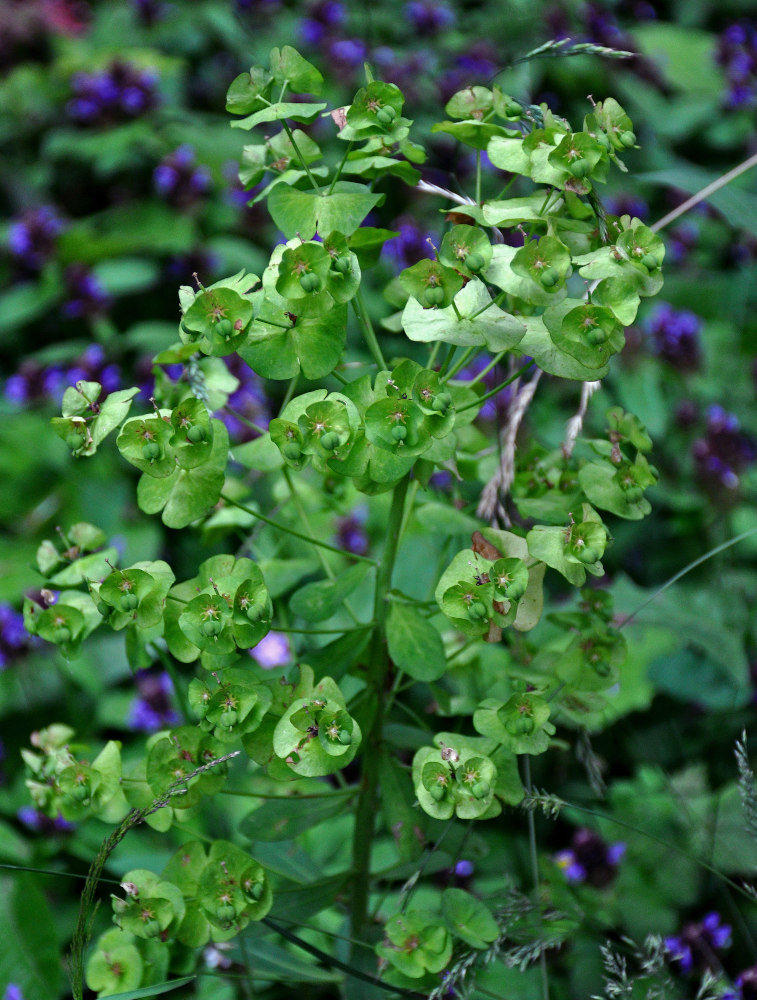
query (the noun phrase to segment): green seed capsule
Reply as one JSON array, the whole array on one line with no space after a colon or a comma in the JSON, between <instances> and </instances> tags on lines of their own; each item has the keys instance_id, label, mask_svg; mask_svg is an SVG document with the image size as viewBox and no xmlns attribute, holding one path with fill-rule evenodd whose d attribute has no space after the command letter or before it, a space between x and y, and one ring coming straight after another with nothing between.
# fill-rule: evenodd
<instances>
[{"instance_id":1,"label":"green seed capsule","mask_svg":"<svg viewBox=\"0 0 757 1000\"><path fill-rule=\"evenodd\" d=\"M226 728L231 728L238 722L238 713L233 709L228 709L222 713L219 719L219 724Z\"/></svg>"},{"instance_id":2,"label":"green seed capsule","mask_svg":"<svg viewBox=\"0 0 757 1000\"><path fill-rule=\"evenodd\" d=\"M230 337L233 334L234 330L232 323L229 319L221 318L215 325L215 332L220 336L226 338Z\"/></svg>"},{"instance_id":3,"label":"green seed capsule","mask_svg":"<svg viewBox=\"0 0 757 1000\"><path fill-rule=\"evenodd\" d=\"M158 936L161 932L160 923L155 919L153 918L146 921L143 928L144 933L147 938L153 938Z\"/></svg>"},{"instance_id":4,"label":"green seed capsule","mask_svg":"<svg viewBox=\"0 0 757 1000\"><path fill-rule=\"evenodd\" d=\"M543 287L548 288L554 287L559 281L559 273L555 268L550 266L544 269L539 275L539 280Z\"/></svg>"},{"instance_id":5,"label":"green seed capsule","mask_svg":"<svg viewBox=\"0 0 757 1000\"><path fill-rule=\"evenodd\" d=\"M301 457L302 453L300 445L295 441L287 441L282 448L282 455L291 461L296 461Z\"/></svg>"},{"instance_id":6,"label":"green seed capsule","mask_svg":"<svg viewBox=\"0 0 757 1000\"><path fill-rule=\"evenodd\" d=\"M446 787L438 783L433 785L428 790L430 795L435 801L440 802L444 798L446 794Z\"/></svg>"},{"instance_id":7,"label":"green seed capsule","mask_svg":"<svg viewBox=\"0 0 757 1000\"><path fill-rule=\"evenodd\" d=\"M200 629L203 634L208 637L212 637L216 636L221 632L223 627L222 622L214 619L209 619L201 623Z\"/></svg>"},{"instance_id":8,"label":"green seed capsule","mask_svg":"<svg viewBox=\"0 0 757 1000\"><path fill-rule=\"evenodd\" d=\"M464 264L471 272L476 273L480 271L485 265L485 260L482 254L476 252L472 252L467 254L464 260Z\"/></svg>"},{"instance_id":9,"label":"green seed capsule","mask_svg":"<svg viewBox=\"0 0 757 1000\"><path fill-rule=\"evenodd\" d=\"M84 446L84 440L81 435L73 431L66 436L66 446L74 453L78 452Z\"/></svg>"},{"instance_id":10,"label":"green seed capsule","mask_svg":"<svg viewBox=\"0 0 757 1000\"><path fill-rule=\"evenodd\" d=\"M228 925L235 919L236 915L235 908L229 903L220 903L216 908L216 917L222 925Z\"/></svg>"},{"instance_id":11,"label":"green seed capsule","mask_svg":"<svg viewBox=\"0 0 757 1000\"><path fill-rule=\"evenodd\" d=\"M55 643L65 644L69 642L71 638L71 633L69 628L65 626L60 626L56 629L55 636Z\"/></svg>"},{"instance_id":12,"label":"green seed capsule","mask_svg":"<svg viewBox=\"0 0 757 1000\"><path fill-rule=\"evenodd\" d=\"M142 454L145 460L152 462L161 458L161 449L159 443L152 441L147 441L142 447Z\"/></svg>"},{"instance_id":13,"label":"green seed capsule","mask_svg":"<svg viewBox=\"0 0 757 1000\"><path fill-rule=\"evenodd\" d=\"M206 440L207 435L204 426L197 424L193 424L187 431L187 440L191 443L200 443Z\"/></svg>"},{"instance_id":14,"label":"green seed capsule","mask_svg":"<svg viewBox=\"0 0 757 1000\"><path fill-rule=\"evenodd\" d=\"M439 286L433 285L426 288L424 295L427 305L432 306L437 306L443 303L445 296L444 290Z\"/></svg>"},{"instance_id":15,"label":"green seed capsule","mask_svg":"<svg viewBox=\"0 0 757 1000\"><path fill-rule=\"evenodd\" d=\"M588 159L581 157L576 159L570 164L568 169L573 176L577 178L584 178L591 170L591 165Z\"/></svg>"},{"instance_id":16,"label":"green seed capsule","mask_svg":"<svg viewBox=\"0 0 757 1000\"><path fill-rule=\"evenodd\" d=\"M300 285L304 291L311 293L320 290L322 282L319 276L312 272L307 272L302 274L299 280Z\"/></svg>"},{"instance_id":17,"label":"green seed capsule","mask_svg":"<svg viewBox=\"0 0 757 1000\"><path fill-rule=\"evenodd\" d=\"M522 597L527 587L522 583L512 582L504 589L504 593L507 600L512 601L517 601Z\"/></svg>"},{"instance_id":18,"label":"green seed capsule","mask_svg":"<svg viewBox=\"0 0 757 1000\"><path fill-rule=\"evenodd\" d=\"M609 334L603 329L599 327L594 327L587 330L586 339L591 345L596 346L603 344L608 340Z\"/></svg>"},{"instance_id":19,"label":"green seed capsule","mask_svg":"<svg viewBox=\"0 0 757 1000\"><path fill-rule=\"evenodd\" d=\"M619 141L625 148L630 148L636 145L636 136L632 131L628 130L623 132L619 136Z\"/></svg>"},{"instance_id":20,"label":"green seed capsule","mask_svg":"<svg viewBox=\"0 0 757 1000\"><path fill-rule=\"evenodd\" d=\"M600 660L592 665L594 670L598 675L602 677L606 677L610 675L612 667L606 661Z\"/></svg>"},{"instance_id":21,"label":"green seed capsule","mask_svg":"<svg viewBox=\"0 0 757 1000\"><path fill-rule=\"evenodd\" d=\"M324 450L333 451L339 446L340 441L338 433L332 431L328 431L322 435L320 439L320 443Z\"/></svg>"},{"instance_id":22,"label":"green seed capsule","mask_svg":"<svg viewBox=\"0 0 757 1000\"><path fill-rule=\"evenodd\" d=\"M396 117L396 111L390 106L385 106L378 109L376 116L377 120L382 124L386 126L390 126Z\"/></svg>"},{"instance_id":23,"label":"green seed capsule","mask_svg":"<svg viewBox=\"0 0 757 1000\"><path fill-rule=\"evenodd\" d=\"M509 719L506 723L505 727L511 735L518 736L530 734L535 729L535 724L532 718L526 715L520 715Z\"/></svg>"},{"instance_id":24,"label":"green seed capsule","mask_svg":"<svg viewBox=\"0 0 757 1000\"><path fill-rule=\"evenodd\" d=\"M138 604L138 599L135 594L128 592L121 595L120 602L121 610L127 612L134 610Z\"/></svg>"},{"instance_id":25,"label":"green seed capsule","mask_svg":"<svg viewBox=\"0 0 757 1000\"><path fill-rule=\"evenodd\" d=\"M640 263L651 273L657 270L660 266L656 256L648 252L641 257Z\"/></svg>"},{"instance_id":26,"label":"green seed capsule","mask_svg":"<svg viewBox=\"0 0 757 1000\"><path fill-rule=\"evenodd\" d=\"M584 548L580 548L576 553L577 558L583 563L587 565L591 565L598 561L600 557L600 553L595 549L590 546Z\"/></svg>"},{"instance_id":27,"label":"green seed capsule","mask_svg":"<svg viewBox=\"0 0 757 1000\"><path fill-rule=\"evenodd\" d=\"M480 800L486 797L490 792L490 785L485 780L481 780L474 783L471 788L471 793L476 799Z\"/></svg>"},{"instance_id":28,"label":"green seed capsule","mask_svg":"<svg viewBox=\"0 0 757 1000\"><path fill-rule=\"evenodd\" d=\"M262 882L255 882L250 887L245 890L245 895L249 898L256 902L261 900L264 894L264 886Z\"/></svg>"},{"instance_id":29,"label":"green seed capsule","mask_svg":"<svg viewBox=\"0 0 757 1000\"><path fill-rule=\"evenodd\" d=\"M100 613L103 618L108 618L114 610L112 606L108 604L103 600L98 600L96 604L97 611Z\"/></svg>"},{"instance_id":30,"label":"green seed capsule","mask_svg":"<svg viewBox=\"0 0 757 1000\"><path fill-rule=\"evenodd\" d=\"M351 272L351 263L349 257L346 255L341 257L337 257L333 262L332 266L334 270L341 274L345 275Z\"/></svg>"},{"instance_id":31,"label":"green seed capsule","mask_svg":"<svg viewBox=\"0 0 757 1000\"><path fill-rule=\"evenodd\" d=\"M449 408L452 403L451 395L445 391L437 393L431 403L432 410L444 414Z\"/></svg>"},{"instance_id":32,"label":"green seed capsule","mask_svg":"<svg viewBox=\"0 0 757 1000\"><path fill-rule=\"evenodd\" d=\"M514 100L508 100L505 105L505 112L508 117L515 118L522 116L523 109L521 104Z\"/></svg>"},{"instance_id":33,"label":"green seed capsule","mask_svg":"<svg viewBox=\"0 0 757 1000\"><path fill-rule=\"evenodd\" d=\"M596 141L604 150L609 151L612 149L612 144L608 136L604 131L599 131L595 137Z\"/></svg>"},{"instance_id":34,"label":"green seed capsule","mask_svg":"<svg viewBox=\"0 0 757 1000\"><path fill-rule=\"evenodd\" d=\"M338 740L341 745L347 746L351 745L352 740L352 736L350 732L346 729L340 729L338 736Z\"/></svg>"},{"instance_id":35,"label":"green seed capsule","mask_svg":"<svg viewBox=\"0 0 757 1000\"><path fill-rule=\"evenodd\" d=\"M246 617L251 623L255 623L261 620L263 617L265 609L259 605L250 605L246 611Z\"/></svg>"},{"instance_id":36,"label":"green seed capsule","mask_svg":"<svg viewBox=\"0 0 757 1000\"><path fill-rule=\"evenodd\" d=\"M90 789L88 783L81 783L74 786L71 793L74 799L79 802L83 802L90 798Z\"/></svg>"},{"instance_id":37,"label":"green seed capsule","mask_svg":"<svg viewBox=\"0 0 757 1000\"><path fill-rule=\"evenodd\" d=\"M487 617L487 610L485 605L480 601L475 601L469 606L468 611L469 617L475 620L482 620Z\"/></svg>"},{"instance_id":38,"label":"green seed capsule","mask_svg":"<svg viewBox=\"0 0 757 1000\"><path fill-rule=\"evenodd\" d=\"M406 427L400 424L397 424L391 428L391 434L395 441L399 442L404 441L407 437L408 432Z\"/></svg>"},{"instance_id":39,"label":"green seed capsule","mask_svg":"<svg viewBox=\"0 0 757 1000\"><path fill-rule=\"evenodd\" d=\"M643 489L636 484L624 488L624 492L626 500L631 503L636 503L643 498Z\"/></svg>"}]
</instances>

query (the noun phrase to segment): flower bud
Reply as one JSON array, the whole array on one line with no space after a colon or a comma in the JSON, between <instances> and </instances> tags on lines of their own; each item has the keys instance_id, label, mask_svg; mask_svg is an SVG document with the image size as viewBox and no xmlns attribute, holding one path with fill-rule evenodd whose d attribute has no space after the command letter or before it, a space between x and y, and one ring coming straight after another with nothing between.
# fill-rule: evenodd
<instances>
[{"instance_id":1,"label":"flower bud","mask_svg":"<svg viewBox=\"0 0 757 1000\"><path fill-rule=\"evenodd\" d=\"M621 133L618 137L619 141L624 147L629 148L633 147L636 143L636 136L632 131L628 130Z\"/></svg>"}]
</instances>

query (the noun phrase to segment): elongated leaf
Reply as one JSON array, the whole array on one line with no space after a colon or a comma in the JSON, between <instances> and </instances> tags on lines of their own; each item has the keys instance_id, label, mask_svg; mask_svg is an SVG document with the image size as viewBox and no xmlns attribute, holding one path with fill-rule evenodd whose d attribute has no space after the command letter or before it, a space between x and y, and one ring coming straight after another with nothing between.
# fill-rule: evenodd
<instances>
[{"instance_id":1,"label":"elongated leaf","mask_svg":"<svg viewBox=\"0 0 757 1000\"><path fill-rule=\"evenodd\" d=\"M186 985L194 981L197 978L193 975L152 985L135 990L131 990L110 996L107 1000L138 1000L167 993Z\"/></svg>"},{"instance_id":2,"label":"elongated leaf","mask_svg":"<svg viewBox=\"0 0 757 1000\"><path fill-rule=\"evenodd\" d=\"M334 579L321 580L304 586L293 595L290 602L290 607L295 614L310 622L322 622L333 616L343 601L361 582L369 567L365 562L352 567Z\"/></svg>"},{"instance_id":3,"label":"elongated leaf","mask_svg":"<svg viewBox=\"0 0 757 1000\"><path fill-rule=\"evenodd\" d=\"M62 977L56 929L46 900L29 874L16 872L12 878L0 878L0 938L2 942L0 949L0 983L17 983L26 1000L48 1000L59 995Z\"/></svg>"},{"instance_id":4,"label":"elongated leaf","mask_svg":"<svg viewBox=\"0 0 757 1000\"><path fill-rule=\"evenodd\" d=\"M288 797L270 800L247 816L240 825L241 832L255 842L266 841L290 840L301 833L322 823L348 808L342 796L327 795L322 798L302 798L296 795Z\"/></svg>"},{"instance_id":5,"label":"elongated leaf","mask_svg":"<svg viewBox=\"0 0 757 1000\"><path fill-rule=\"evenodd\" d=\"M387 636L389 652L394 663L410 676L419 681L431 681L439 679L445 673L446 661L442 639L437 629L412 606L394 602L390 608L387 626Z\"/></svg>"}]
</instances>

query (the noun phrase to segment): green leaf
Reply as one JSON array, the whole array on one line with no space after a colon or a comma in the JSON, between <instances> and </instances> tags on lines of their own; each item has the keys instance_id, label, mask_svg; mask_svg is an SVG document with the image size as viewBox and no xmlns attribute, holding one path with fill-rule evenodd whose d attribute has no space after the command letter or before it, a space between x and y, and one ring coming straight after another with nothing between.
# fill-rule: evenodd
<instances>
[{"instance_id":1,"label":"green leaf","mask_svg":"<svg viewBox=\"0 0 757 1000\"><path fill-rule=\"evenodd\" d=\"M387 625L387 638L389 653L396 666L416 680L426 682L436 680L443 676L446 669L446 660L441 636L435 627L413 607L394 601L390 607Z\"/></svg>"},{"instance_id":2,"label":"green leaf","mask_svg":"<svg viewBox=\"0 0 757 1000\"><path fill-rule=\"evenodd\" d=\"M441 341L462 346L485 346L494 353L505 351L518 346L526 333L523 317L517 318L503 311L496 305L489 305L491 297L485 285L479 279L473 279L455 296L455 303L462 319L458 319L453 307L430 309L424 309L415 298L409 298L402 315L402 325L408 337L415 342L428 342ZM472 318L484 305L486 309L479 315Z\"/></svg>"},{"instance_id":3,"label":"green leaf","mask_svg":"<svg viewBox=\"0 0 757 1000\"><path fill-rule=\"evenodd\" d=\"M141 1000L141 998L147 998L170 992L195 981L196 976L192 975L156 984L138 989L116 994L108 994L108 1000Z\"/></svg>"},{"instance_id":4,"label":"green leaf","mask_svg":"<svg viewBox=\"0 0 757 1000\"><path fill-rule=\"evenodd\" d=\"M595 381L603 378L609 373L609 364L599 368L588 368L555 344L541 316L526 316L521 318L526 327L526 334L518 345L518 353L533 357L536 363L544 372L564 378L582 381Z\"/></svg>"},{"instance_id":5,"label":"green leaf","mask_svg":"<svg viewBox=\"0 0 757 1000\"><path fill-rule=\"evenodd\" d=\"M446 121L434 124L431 129L431 133L447 133L457 140L477 150L486 150L490 141L495 138L505 138L511 134L504 126L491 122L484 122L476 120L467 120L463 121Z\"/></svg>"},{"instance_id":6,"label":"green leaf","mask_svg":"<svg viewBox=\"0 0 757 1000\"><path fill-rule=\"evenodd\" d=\"M281 329L282 322L286 322L283 308L278 309L266 299L260 313L251 326L246 343L238 352L254 371L266 378L275 379L290 379L300 371L309 379L319 379L330 373L340 359L346 339L347 312L346 305L337 305L324 314L311 317L298 315L294 325ZM278 325L270 325L265 322L269 318Z\"/></svg>"},{"instance_id":7,"label":"green leaf","mask_svg":"<svg viewBox=\"0 0 757 1000\"><path fill-rule=\"evenodd\" d=\"M269 59L269 66L275 82L282 86L288 85L289 88L298 93L319 94L323 84L323 77L317 68L301 56L299 52L291 46L285 45L280 50L277 46L271 49Z\"/></svg>"},{"instance_id":8,"label":"green leaf","mask_svg":"<svg viewBox=\"0 0 757 1000\"><path fill-rule=\"evenodd\" d=\"M345 236L351 236L374 207L383 202L385 195L372 193L367 186L355 182L339 181L330 194L299 190L288 186L280 185L272 193L268 200L268 208L274 221L289 240L300 235L303 240L310 240L316 232L325 237L336 230Z\"/></svg>"},{"instance_id":9,"label":"green leaf","mask_svg":"<svg viewBox=\"0 0 757 1000\"><path fill-rule=\"evenodd\" d=\"M457 888L446 888L442 895L442 912L445 922L452 933L476 949L484 949L499 937L499 929L496 921L486 905L464 890Z\"/></svg>"},{"instance_id":10,"label":"green leaf","mask_svg":"<svg viewBox=\"0 0 757 1000\"><path fill-rule=\"evenodd\" d=\"M232 127L249 130L259 124L289 119L303 123L313 122L327 106L325 103L291 103L283 102L270 105L255 112L244 119L231 121Z\"/></svg>"},{"instance_id":11,"label":"green leaf","mask_svg":"<svg viewBox=\"0 0 757 1000\"><path fill-rule=\"evenodd\" d=\"M56 926L46 899L38 887L37 880L29 874L15 871L11 877L0 877L0 936L4 945L0 949L0 984L15 982L21 988L25 1000L48 1000L59 995L62 985L60 950Z\"/></svg>"},{"instance_id":12,"label":"green leaf","mask_svg":"<svg viewBox=\"0 0 757 1000\"><path fill-rule=\"evenodd\" d=\"M301 798L295 794L285 798L271 799L248 815L239 826L240 831L253 842L266 841L292 840L300 834L343 812L346 808L344 799L335 795L326 795L322 798Z\"/></svg>"},{"instance_id":13,"label":"green leaf","mask_svg":"<svg viewBox=\"0 0 757 1000\"><path fill-rule=\"evenodd\" d=\"M369 568L367 563L361 562L341 573L334 579L328 579L308 584L301 588L292 595L290 606L293 613L309 622L322 622L332 617L337 611L346 597L360 584Z\"/></svg>"},{"instance_id":14,"label":"green leaf","mask_svg":"<svg viewBox=\"0 0 757 1000\"><path fill-rule=\"evenodd\" d=\"M137 491L137 498L140 509L149 515L162 511L162 522L169 528L183 528L207 514L218 501L223 487L228 456L229 439L225 426L219 421L215 421L215 430L212 451L206 464L192 469L175 468L172 474L165 478L159 479L145 474L140 478Z\"/></svg>"}]
</instances>

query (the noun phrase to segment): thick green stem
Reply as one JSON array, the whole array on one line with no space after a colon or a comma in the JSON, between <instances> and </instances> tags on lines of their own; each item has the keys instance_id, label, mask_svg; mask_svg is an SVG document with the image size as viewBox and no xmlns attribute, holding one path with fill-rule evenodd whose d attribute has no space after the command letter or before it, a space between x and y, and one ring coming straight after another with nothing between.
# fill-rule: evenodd
<instances>
[{"instance_id":1,"label":"thick green stem","mask_svg":"<svg viewBox=\"0 0 757 1000\"><path fill-rule=\"evenodd\" d=\"M405 476L395 487L386 532L386 547L377 572L374 606L374 628L368 660L368 693L371 700L372 717L366 728L363 747L363 768L359 799L356 807L353 846L351 921L351 936L359 941L365 940L368 921L368 907L371 872L371 852L378 801L377 796L382 737L387 693L385 689L389 662L386 644L386 624L389 607L388 597L398 546L409 479Z\"/></svg>"},{"instance_id":2,"label":"thick green stem","mask_svg":"<svg viewBox=\"0 0 757 1000\"><path fill-rule=\"evenodd\" d=\"M321 195L321 189L310 169L295 140L291 129L286 121L282 121L282 124L292 145L294 151L298 158L300 163L312 185L317 195Z\"/></svg>"},{"instance_id":3,"label":"thick green stem","mask_svg":"<svg viewBox=\"0 0 757 1000\"><path fill-rule=\"evenodd\" d=\"M529 846L533 883L534 898L535 904L538 909L540 924L541 922L541 895L535 827L534 810L529 810L527 816L528 820ZM545 952L541 951L539 957L541 984L542 1000L550 1000L549 983ZM525 754L522 758L524 769L524 784L528 795L532 795L532 781L529 755Z\"/></svg>"}]
</instances>

